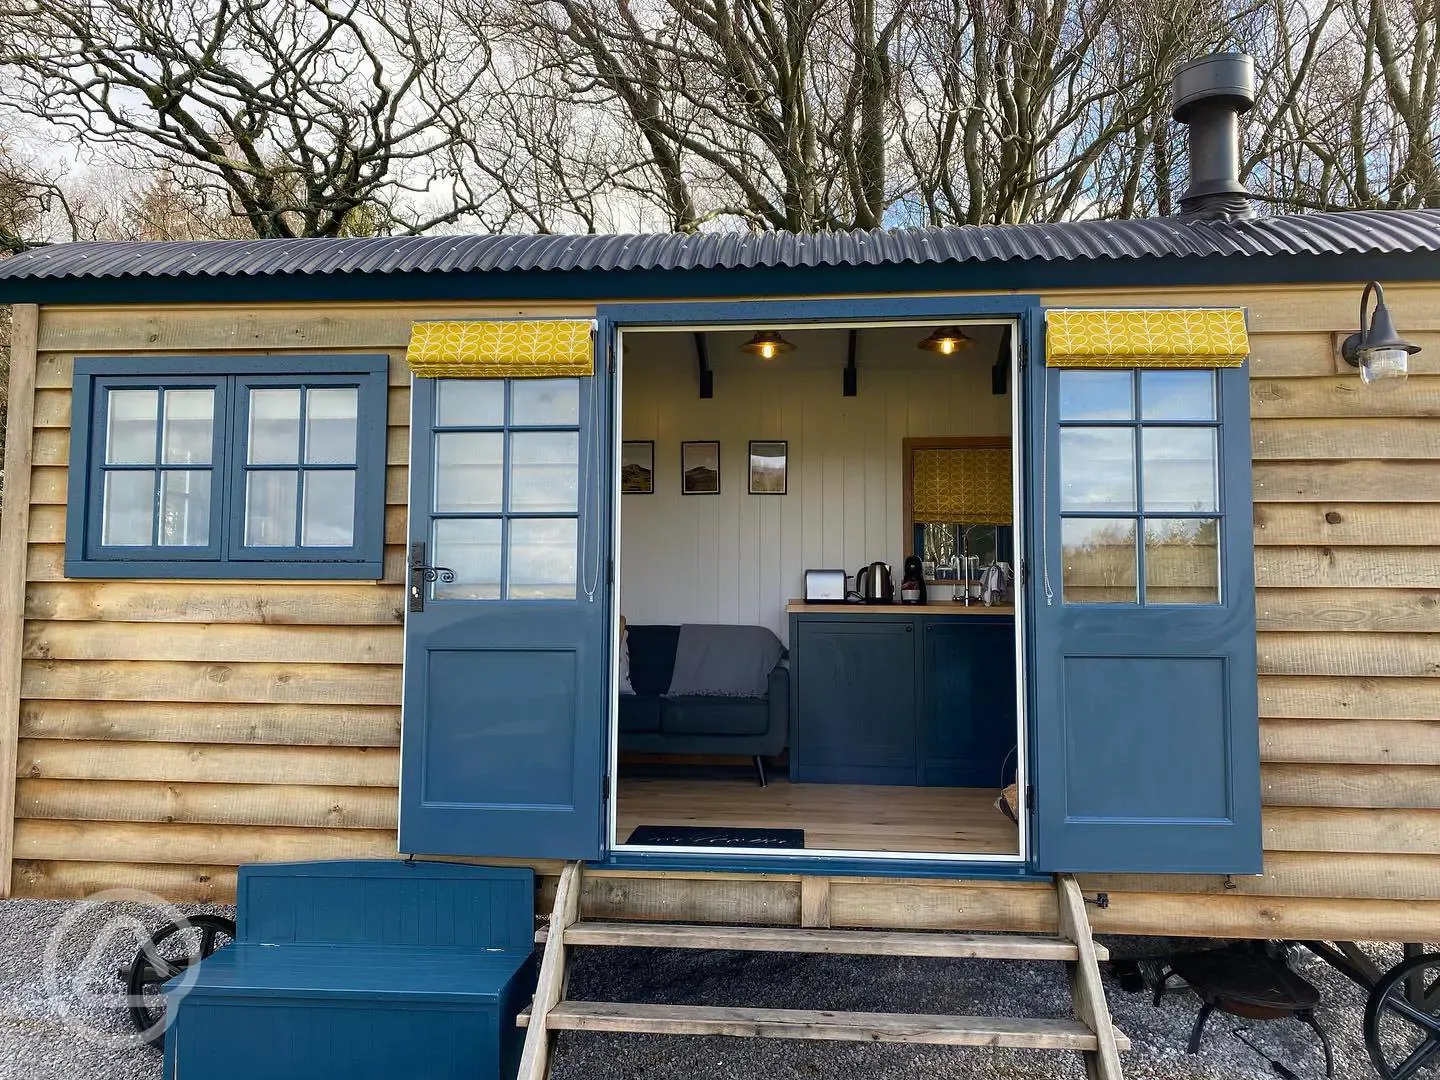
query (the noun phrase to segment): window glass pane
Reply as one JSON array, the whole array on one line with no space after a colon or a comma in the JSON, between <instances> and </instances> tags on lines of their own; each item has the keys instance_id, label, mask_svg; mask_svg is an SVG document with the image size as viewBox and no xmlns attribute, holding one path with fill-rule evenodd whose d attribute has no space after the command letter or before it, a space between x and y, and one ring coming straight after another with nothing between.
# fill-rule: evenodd
<instances>
[{"instance_id":1,"label":"window glass pane","mask_svg":"<svg viewBox=\"0 0 1440 1080\"><path fill-rule=\"evenodd\" d=\"M296 498L298 477L295 471L251 471L247 477L245 520L245 545L255 547L292 547L296 545Z\"/></svg>"},{"instance_id":2,"label":"window glass pane","mask_svg":"<svg viewBox=\"0 0 1440 1080\"><path fill-rule=\"evenodd\" d=\"M152 528L154 520L155 474L148 470L106 471L104 483L102 514L101 543L108 546L150 546L152 542Z\"/></svg>"},{"instance_id":3,"label":"window glass pane","mask_svg":"<svg viewBox=\"0 0 1440 1080\"><path fill-rule=\"evenodd\" d=\"M1133 519L1081 519L1070 518L1062 520L1062 584L1064 600L1069 603L1136 603L1138 599L1137 579L1136 524Z\"/></svg>"},{"instance_id":4,"label":"window glass pane","mask_svg":"<svg viewBox=\"0 0 1440 1080\"><path fill-rule=\"evenodd\" d=\"M304 478L301 536L301 547L351 547L354 541L355 507L355 473L350 470L306 471Z\"/></svg>"},{"instance_id":5,"label":"window glass pane","mask_svg":"<svg viewBox=\"0 0 1440 1080\"><path fill-rule=\"evenodd\" d=\"M499 512L502 508L503 454L504 436L499 433L444 433L435 436L435 478L434 507L437 512Z\"/></svg>"},{"instance_id":6,"label":"window glass pane","mask_svg":"<svg viewBox=\"0 0 1440 1080\"><path fill-rule=\"evenodd\" d=\"M504 424L504 380L461 379L457 380L441 380L437 381L436 426L450 426L498 427Z\"/></svg>"},{"instance_id":7,"label":"window glass pane","mask_svg":"<svg viewBox=\"0 0 1440 1080\"><path fill-rule=\"evenodd\" d=\"M511 511L558 512L572 512L578 509L578 462L579 432L516 432L511 437L510 506Z\"/></svg>"},{"instance_id":8,"label":"window glass pane","mask_svg":"<svg viewBox=\"0 0 1440 1080\"><path fill-rule=\"evenodd\" d=\"M1133 402L1132 373L1128 370L1085 370L1063 369L1059 372L1059 420L1133 420Z\"/></svg>"},{"instance_id":9,"label":"window glass pane","mask_svg":"<svg viewBox=\"0 0 1440 1080\"><path fill-rule=\"evenodd\" d=\"M203 547L209 544L211 504L211 472L202 470L167 470L161 474L160 497L161 501L158 543L163 546L186 546Z\"/></svg>"},{"instance_id":10,"label":"window glass pane","mask_svg":"<svg viewBox=\"0 0 1440 1080\"><path fill-rule=\"evenodd\" d=\"M577 524L576 519L511 519L510 524L508 598L513 599L574 599L576 590Z\"/></svg>"},{"instance_id":11,"label":"window glass pane","mask_svg":"<svg viewBox=\"0 0 1440 1080\"><path fill-rule=\"evenodd\" d=\"M168 464L188 464L207 465L211 463L213 440L214 394L212 389L165 390L162 450L162 460Z\"/></svg>"},{"instance_id":12,"label":"window glass pane","mask_svg":"<svg viewBox=\"0 0 1440 1080\"><path fill-rule=\"evenodd\" d=\"M1154 420L1215 420L1215 376L1209 371L1147 370L1141 372L1141 419Z\"/></svg>"},{"instance_id":13,"label":"window glass pane","mask_svg":"<svg viewBox=\"0 0 1440 1080\"><path fill-rule=\"evenodd\" d=\"M309 389L306 399L306 422L305 459L307 463L322 464L353 464L356 460L356 433L358 402L358 391L354 388Z\"/></svg>"},{"instance_id":14,"label":"window glass pane","mask_svg":"<svg viewBox=\"0 0 1440 1080\"><path fill-rule=\"evenodd\" d=\"M298 462L301 403L301 391L297 389L251 389L249 406L248 462L252 464L293 464Z\"/></svg>"},{"instance_id":15,"label":"window glass pane","mask_svg":"<svg viewBox=\"0 0 1440 1080\"><path fill-rule=\"evenodd\" d=\"M158 390L108 390L108 409L105 462L112 464L154 464L155 454Z\"/></svg>"},{"instance_id":16,"label":"window glass pane","mask_svg":"<svg viewBox=\"0 0 1440 1080\"><path fill-rule=\"evenodd\" d=\"M1144 503L1146 511L1177 512L1213 511L1218 509L1218 491L1216 433L1213 428L1144 428L1142 436L1142 451Z\"/></svg>"},{"instance_id":17,"label":"window glass pane","mask_svg":"<svg viewBox=\"0 0 1440 1080\"><path fill-rule=\"evenodd\" d=\"M433 521L432 565L447 568L455 572L455 580L451 583L437 581L432 587L432 596L437 599L491 600L500 598L501 522L497 519L443 519Z\"/></svg>"},{"instance_id":18,"label":"window glass pane","mask_svg":"<svg viewBox=\"0 0 1440 1080\"><path fill-rule=\"evenodd\" d=\"M579 384L577 379L519 379L511 382L512 404L511 423L515 425L552 425L556 426L579 425Z\"/></svg>"},{"instance_id":19,"label":"window glass pane","mask_svg":"<svg viewBox=\"0 0 1440 1080\"><path fill-rule=\"evenodd\" d=\"M1128 511L1136 508L1135 480L1134 436L1132 428L1088 428L1062 428L1060 435L1061 509L1067 511Z\"/></svg>"},{"instance_id":20,"label":"window glass pane","mask_svg":"<svg viewBox=\"0 0 1440 1080\"><path fill-rule=\"evenodd\" d=\"M1215 519L1156 519L1147 519L1145 527L1145 575L1147 604L1219 603L1219 521Z\"/></svg>"}]
</instances>

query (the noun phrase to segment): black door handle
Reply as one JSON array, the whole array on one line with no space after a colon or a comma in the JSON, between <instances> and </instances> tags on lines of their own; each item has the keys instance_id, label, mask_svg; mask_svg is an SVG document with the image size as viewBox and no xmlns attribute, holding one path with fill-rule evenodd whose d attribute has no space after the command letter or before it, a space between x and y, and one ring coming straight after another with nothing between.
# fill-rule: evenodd
<instances>
[{"instance_id":1,"label":"black door handle","mask_svg":"<svg viewBox=\"0 0 1440 1080\"><path fill-rule=\"evenodd\" d=\"M437 581L445 583L454 583L456 576L455 572L447 567L425 565L426 547L425 542L416 542L411 544L410 555L410 586L408 607L411 612L423 612L425 605L425 584Z\"/></svg>"}]
</instances>

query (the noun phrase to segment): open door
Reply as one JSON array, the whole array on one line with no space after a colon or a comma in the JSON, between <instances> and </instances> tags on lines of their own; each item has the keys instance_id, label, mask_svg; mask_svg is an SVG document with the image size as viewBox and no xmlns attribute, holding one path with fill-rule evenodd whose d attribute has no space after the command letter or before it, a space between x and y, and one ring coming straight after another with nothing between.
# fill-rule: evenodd
<instances>
[{"instance_id":1,"label":"open door","mask_svg":"<svg viewBox=\"0 0 1440 1080\"><path fill-rule=\"evenodd\" d=\"M577 376L413 379L408 570L399 849L411 853L593 860L601 854L603 754L608 648L605 619L610 538L608 505L609 385L603 356Z\"/></svg>"},{"instance_id":2,"label":"open door","mask_svg":"<svg viewBox=\"0 0 1440 1080\"><path fill-rule=\"evenodd\" d=\"M1035 560L1028 591L1032 646L1028 676L1033 729L1035 864L1044 871L1255 873L1261 871L1261 845L1248 381L1242 312L1225 313L1231 334L1227 355L1206 356L1207 343L1187 340L1186 325L1216 323L1195 312L1051 312L1047 313L1049 343L1032 330L1026 406L1029 447L1029 548ZM1172 336L1128 322L1144 315L1171 317Z\"/></svg>"}]
</instances>

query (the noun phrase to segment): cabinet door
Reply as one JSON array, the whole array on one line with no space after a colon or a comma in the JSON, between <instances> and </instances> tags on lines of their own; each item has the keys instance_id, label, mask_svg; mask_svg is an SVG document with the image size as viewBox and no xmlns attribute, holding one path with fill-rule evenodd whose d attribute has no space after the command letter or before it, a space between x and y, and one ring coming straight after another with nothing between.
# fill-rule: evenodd
<instances>
[{"instance_id":1,"label":"cabinet door","mask_svg":"<svg viewBox=\"0 0 1440 1080\"><path fill-rule=\"evenodd\" d=\"M926 618L923 622L923 698L921 718L921 783L929 785L996 788L1009 780L1005 759L1017 742L1014 619L1003 616L968 616L958 619Z\"/></svg>"},{"instance_id":2,"label":"cabinet door","mask_svg":"<svg viewBox=\"0 0 1440 1080\"><path fill-rule=\"evenodd\" d=\"M914 785L917 781L915 642L913 620L855 616L842 621L799 620L796 665L797 722L793 752L796 765L793 777L799 781Z\"/></svg>"}]
</instances>

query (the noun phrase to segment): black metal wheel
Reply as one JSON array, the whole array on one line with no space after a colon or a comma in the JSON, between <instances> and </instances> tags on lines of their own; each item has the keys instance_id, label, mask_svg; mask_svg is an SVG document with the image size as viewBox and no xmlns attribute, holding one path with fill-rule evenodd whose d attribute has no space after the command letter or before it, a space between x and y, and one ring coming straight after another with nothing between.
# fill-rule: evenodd
<instances>
[{"instance_id":1,"label":"black metal wheel","mask_svg":"<svg viewBox=\"0 0 1440 1080\"><path fill-rule=\"evenodd\" d=\"M163 984L212 954L220 947L234 940L236 929L234 922L222 916L198 914L161 926L141 947L129 968L124 970L128 1010L131 1022L147 1044L157 1047L162 1046L165 1030L165 998L161 990Z\"/></svg>"},{"instance_id":2,"label":"black metal wheel","mask_svg":"<svg viewBox=\"0 0 1440 1080\"><path fill-rule=\"evenodd\" d=\"M1440 953L1428 953L1406 959L1392 968L1376 983L1367 1003L1364 1021L1365 1042L1372 1063L1383 1080L1409 1080L1413 1077L1440 1077Z\"/></svg>"}]
</instances>

